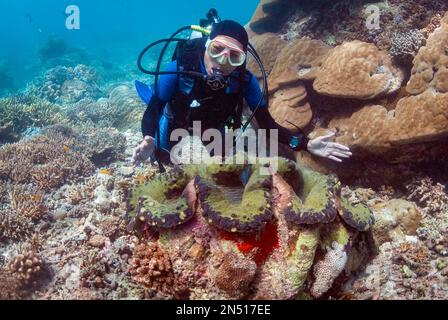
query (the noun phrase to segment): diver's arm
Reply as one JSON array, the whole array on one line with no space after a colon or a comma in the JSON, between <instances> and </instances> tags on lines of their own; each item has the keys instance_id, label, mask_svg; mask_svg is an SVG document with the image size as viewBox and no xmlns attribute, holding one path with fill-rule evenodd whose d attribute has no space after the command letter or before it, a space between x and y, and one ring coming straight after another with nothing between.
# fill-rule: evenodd
<instances>
[{"instance_id":1,"label":"diver's arm","mask_svg":"<svg viewBox=\"0 0 448 320\"><path fill-rule=\"evenodd\" d=\"M280 125L274 120L269 111L265 99L263 99L262 103L255 114L255 118L261 129L267 129L267 136L269 139L269 131L272 129L277 129L279 141L289 146L293 137L297 137L299 141L298 147L293 150L304 150L308 151L307 147L309 140L304 132L300 129L296 134L292 134L288 129ZM256 108L262 94L257 78L248 72L250 78L245 85L245 99L252 111Z\"/></svg>"},{"instance_id":2,"label":"diver's arm","mask_svg":"<svg viewBox=\"0 0 448 320\"><path fill-rule=\"evenodd\" d=\"M150 101L145 111L142 119L141 128L143 137L155 137L156 128L159 121L163 113L163 109L166 103L159 99L153 96Z\"/></svg>"},{"instance_id":3,"label":"diver's arm","mask_svg":"<svg viewBox=\"0 0 448 320\"><path fill-rule=\"evenodd\" d=\"M162 116L164 107L168 101L170 101L174 95L177 86L178 76L174 74L169 74L159 76L157 96L156 96L153 84L151 87L151 96L147 98L149 99L148 106L143 116L142 121L141 128L143 136L146 137L148 136L155 137L155 132L157 124ZM163 71L177 71L177 62L173 60Z\"/></svg>"}]
</instances>

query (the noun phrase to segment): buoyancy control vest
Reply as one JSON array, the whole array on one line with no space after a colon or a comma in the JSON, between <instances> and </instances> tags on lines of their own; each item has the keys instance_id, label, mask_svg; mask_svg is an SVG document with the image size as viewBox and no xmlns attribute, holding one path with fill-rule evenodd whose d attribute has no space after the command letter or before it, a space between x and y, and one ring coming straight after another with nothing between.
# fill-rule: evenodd
<instances>
[{"instance_id":1,"label":"buoyancy control vest","mask_svg":"<svg viewBox=\"0 0 448 320\"><path fill-rule=\"evenodd\" d=\"M202 131L212 128L220 130L231 121L235 124L234 128L240 126L244 83L247 79L248 74L246 72L245 65L234 71L227 79L228 87L219 91L212 91L201 79L182 74L178 76L178 81L175 95L165 109L165 115L173 124L175 128L182 128L187 130L191 130L194 121L200 121ZM177 59L177 65L178 71L190 71L201 72L201 61L204 59L206 38L199 38L190 40L180 44L176 50L173 60Z\"/></svg>"}]
</instances>

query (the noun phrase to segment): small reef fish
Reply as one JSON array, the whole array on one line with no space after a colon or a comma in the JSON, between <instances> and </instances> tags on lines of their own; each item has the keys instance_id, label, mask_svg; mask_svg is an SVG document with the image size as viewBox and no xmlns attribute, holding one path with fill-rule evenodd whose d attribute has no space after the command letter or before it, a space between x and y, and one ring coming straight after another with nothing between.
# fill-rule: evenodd
<instances>
[{"instance_id":1,"label":"small reef fish","mask_svg":"<svg viewBox=\"0 0 448 320\"><path fill-rule=\"evenodd\" d=\"M111 171L108 169L100 169L99 172L100 174L111 175L112 175Z\"/></svg>"}]
</instances>

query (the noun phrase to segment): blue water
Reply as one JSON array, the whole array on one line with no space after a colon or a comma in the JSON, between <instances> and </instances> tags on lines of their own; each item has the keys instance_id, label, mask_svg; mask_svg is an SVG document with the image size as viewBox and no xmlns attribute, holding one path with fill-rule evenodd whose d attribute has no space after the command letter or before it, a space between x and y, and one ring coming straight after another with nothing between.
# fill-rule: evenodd
<instances>
[{"instance_id":1,"label":"blue water","mask_svg":"<svg viewBox=\"0 0 448 320\"><path fill-rule=\"evenodd\" d=\"M112 66L134 63L139 52L147 43L171 34L181 26L199 23L199 19L204 18L209 9L213 7L217 9L222 19L233 19L244 25L251 19L259 0L222 0L218 1L202 0L187 1L177 0L166 1L140 0L0 0L0 72L6 73L12 77L15 84L18 88L22 87L43 71L42 61L39 56L39 51L47 42L50 36L62 39L71 50L80 49L92 59L102 61ZM80 10L80 30L67 30L65 23L67 18L65 12L67 5L77 5Z\"/></svg>"}]
</instances>

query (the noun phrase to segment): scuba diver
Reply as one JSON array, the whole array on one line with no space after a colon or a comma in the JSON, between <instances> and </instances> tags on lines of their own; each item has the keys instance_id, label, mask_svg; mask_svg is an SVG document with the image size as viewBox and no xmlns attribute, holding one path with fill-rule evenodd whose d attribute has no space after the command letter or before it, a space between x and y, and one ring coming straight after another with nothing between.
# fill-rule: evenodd
<instances>
[{"instance_id":1,"label":"scuba diver","mask_svg":"<svg viewBox=\"0 0 448 320\"><path fill-rule=\"evenodd\" d=\"M235 129L241 128L243 103L244 99L253 113L243 128L243 132L254 117L260 129L267 129L268 135L270 129L278 129L278 141L287 145L294 151L305 150L314 155L341 162L343 158L348 158L352 155L348 147L330 141L334 133L311 140L299 129L296 134L276 123L269 111L266 73L259 57L254 48L250 45L247 32L243 26L232 20L220 21L215 9L209 12L208 19L211 23L208 29L198 26L183 27L169 39L161 40L150 45L140 55L138 64L141 71L156 76L154 84L150 87L136 80L136 88L140 97L148 105L142 120L142 132L144 139L134 150L131 162L134 166L150 158L156 158L160 165L160 152L168 153L177 142L171 142L169 138L172 131L179 128L191 130L194 121L201 121L201 131L214 128L224 132L226 126ZM155 73L142 68L141 59L150 47L166 41ZM258 79L246 68L248 52L250 52L259 65L264 75L262 92ZM165 50L171 41L177 41L178 45L172 61L163 72L159 71ZM182 31L189 29L196 30L196 35L188 40L176 39L175 36ZM205 35L197 36L198 31Z\"/></svg>"}]
</instances>

